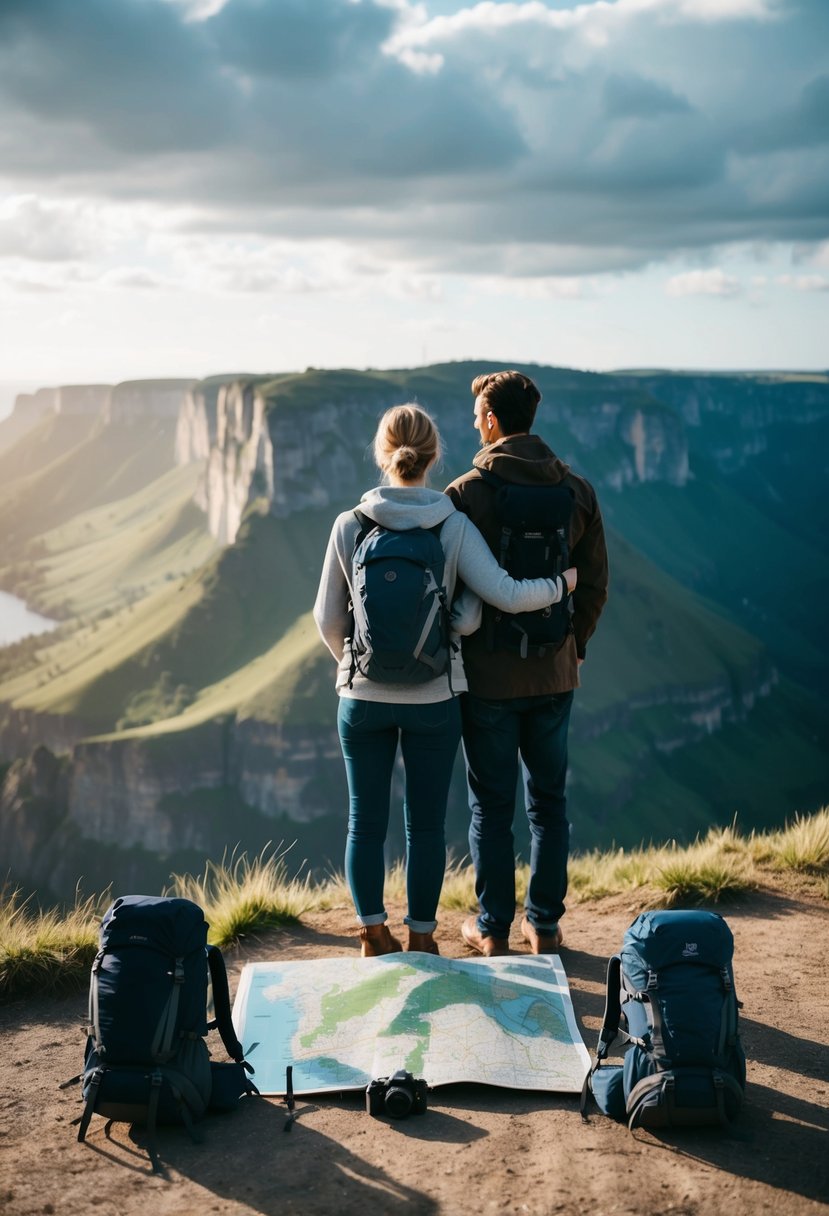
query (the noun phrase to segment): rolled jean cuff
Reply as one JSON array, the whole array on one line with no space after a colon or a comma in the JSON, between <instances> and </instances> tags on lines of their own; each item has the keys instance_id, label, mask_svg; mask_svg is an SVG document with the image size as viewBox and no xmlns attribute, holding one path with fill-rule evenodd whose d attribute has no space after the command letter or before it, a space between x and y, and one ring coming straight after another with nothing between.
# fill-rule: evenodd
<instances>
[{"instance_id":1,"label":"rolled jean cuff","mask_svg":"<svg viewBox=\"0 0 829 1216\"><path fill-rule=\"evenodd\" d=\"M386 922L389 915L385 912L364 916L357 915L357 921L362 926L370 926L382 924Z\"/></svg>"},{"instance_id":2,"label":"rolled jean cuff","mask_svg":"<svg viewBox=\"0 0 829 1216\"><path fill-rule=\"evenodd\" d=\"M527 916L528 921L537 933L547 936L553 936L559 929L559 922L547 922L533 921Z\"/></svg>"},{"instance_id":3,"label":"rolled jean cuff","mask_svg":"<svg viewBox=\"0 0 829 1216\"><path fill-rule=\"evenodd\" d=\"M416 933L433 933L437 926L437 920L416 920L408 916L404 917L404 924L412 931Z\"/></svg>"}]
</instances>

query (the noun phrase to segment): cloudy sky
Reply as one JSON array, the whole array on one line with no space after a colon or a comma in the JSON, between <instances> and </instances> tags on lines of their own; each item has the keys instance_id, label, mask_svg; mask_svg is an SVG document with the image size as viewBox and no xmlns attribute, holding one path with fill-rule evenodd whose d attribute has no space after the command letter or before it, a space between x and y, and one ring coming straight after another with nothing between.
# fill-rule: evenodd
<instances>
[{"instance_id":1,"label":"cloudy sky","mask_svg":"<svg viewBox=\"0 0 829 1216\"><path fill-rule=\"evenodd\" d=\"M459 357L547 362L599 369L630 366L829 367L829 9L827 0L531 0L521 3L436 0L0 0L0 381L64 382L322 366L400 366Z\"/></svg>"}]
</instances>

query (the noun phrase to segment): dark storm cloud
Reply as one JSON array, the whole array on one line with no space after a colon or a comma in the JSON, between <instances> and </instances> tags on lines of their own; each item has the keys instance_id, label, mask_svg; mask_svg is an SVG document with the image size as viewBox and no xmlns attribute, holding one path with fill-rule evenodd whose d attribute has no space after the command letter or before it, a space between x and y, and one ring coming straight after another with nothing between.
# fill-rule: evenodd
<instances>
[{"instance_id":1,"label":"dark storm cloud","mask_svg":"<svg viewBox=\"0 0 829 1216\"><path fill-rule=\"evenodd\" d=\"M608 118L653 118L666 113L682 113L690 111L692 107L686 98L679 95L670 88L651 79L631 74L611 74L605 82L603 92L604 111Z\"/></svg>"},{"instance_id":2,"label":"dark storm cloud","mask_svg":"<svg viewBox=\"0 0 829 1216\"><path fill-rule=\"evenodd\" d=\"M764 113L765 107L761 107L761 115L749 123L743 134L737 140L738 147L745 152L759 154L774 151L815 147L829 144L829 73L808 81L795 104L770 113Z\"/></svg>"},{"instance_id":3,"label":"dark storm cloud","mask_svg":"<svg viewBox=\"0 0 829 1216\"><path fill-rule=\"evenodd\" d=\"M184 25L179 10L161 0L6 0L0 8L0 94L24 116L37 120L47 131L59 131L60 147L55 149L55 168L95 169L100 145L119 150L123 155L205 149L222 141L238 123L240 114L235 90L219 71L203 28L198 24Z\"/></svg>"},{"instance_id":4,"label":"dark storm cloud","mask_svg":"<svg viewBox=\"0 0 829 1216\"><path fill-rule=\"evenodd\" d=\"M404 0L232 0L207 20L192 19L183 3L152 0L0 0L0 174L18 190L193 204L202 211L202 228L279 236L352 237L435 268L502 268L525 274L637 265L672 251L736 240L813 240L828 236L829 6L801 0L727 0L697 8L688 0L568 5L405 4Z\"/></svg>"},{"instance_id":5,"label":"dark storm cloud","mask_svg":"<svg viewBox=\"0 0 829 1216\"><path fill-rule=\"evenodd\" d=\"M260 0L234 0L207 23L208 35L219 59L251 74L280 77L322 77L346 65L369 68L378 48L393 31L394 10L367 4L344 4L340 0L284 0L280 3L264 3Z\"/></svg>"}]
</instances>

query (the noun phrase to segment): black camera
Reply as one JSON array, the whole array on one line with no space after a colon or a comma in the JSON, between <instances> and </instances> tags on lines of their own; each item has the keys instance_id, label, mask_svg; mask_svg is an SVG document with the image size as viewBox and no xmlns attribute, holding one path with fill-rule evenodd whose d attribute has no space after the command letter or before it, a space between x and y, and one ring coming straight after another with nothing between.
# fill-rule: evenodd
<instances>
[{"instance_id":1,"label":"black camera","mask_svg":"<svg viewBox=\"0 0 829 1216\"><path fill-rule=\"evenodd\" d=\"M409 1071L399 1070L389 1077L372 1080L366 1090L366 1109L370 1115L377 1116L385 1114L397 1119L405 1118L410 1114L425 1114L427 1107L427 1082L422 1079L415 1079Z\"/></svg>"}]
</instances>

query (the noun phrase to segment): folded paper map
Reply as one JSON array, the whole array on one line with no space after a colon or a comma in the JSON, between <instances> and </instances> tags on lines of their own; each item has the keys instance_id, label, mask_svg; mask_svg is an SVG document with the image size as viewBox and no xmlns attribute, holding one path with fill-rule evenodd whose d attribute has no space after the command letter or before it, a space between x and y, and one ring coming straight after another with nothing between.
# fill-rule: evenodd
<instances>
[{"instance_id":1,"label":"folded paper map","mask_svg":"<svg viewBox=\"0 0 829 1216\"><path fill-rule=\"evenodd\" d=\"M370 959L340 957L309 961L251 963L243 969L233 1011L235 1028L256 1070L255 1081L262 1094L284 1094L287 1066L292 1065L295 1093L314 1093L364 1088L371 1079L388 1076L403 1067L432 1086L461 1082L557 1092L580 1092L590 1061L575 1022L566 974L557 956L511 956L493 959L455 960L415 952Z\"/></svg>"}]
</instances>

